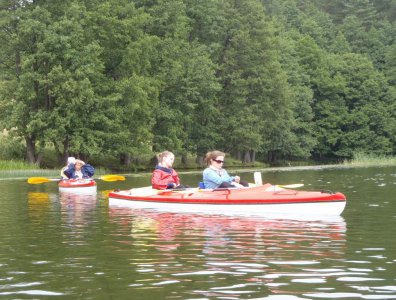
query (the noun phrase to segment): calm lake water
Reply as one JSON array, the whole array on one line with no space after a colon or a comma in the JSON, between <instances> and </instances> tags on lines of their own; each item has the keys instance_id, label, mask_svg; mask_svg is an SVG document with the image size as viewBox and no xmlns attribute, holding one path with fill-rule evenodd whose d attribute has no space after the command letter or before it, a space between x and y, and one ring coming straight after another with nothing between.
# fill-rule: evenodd
<instances>
[{"instance_id":1,"label":"calm lake water","mask_svg":"<svg viewBox=\"0 0 396 300\"><path fill-rule=\"evenodd\" d=\"M0 299L273 299L396 299L396 168L319 168L297 169L262 170L263 181L278 184L305 183L304 190L330 190L343 192L349 200L342 216L333 220L303 221L297 220L179 214L108 207L107 191L117 188L122 189L149 185L150 174L129 175L126 182L98 182L98 194L94 196L86 195L60 194L55 182L29 186L25 180L0 180ZM196 187L201 174L180 173L183 183ZM243 179L253 182L253 172L238 171Z\"/></svg>"}]
</instances>

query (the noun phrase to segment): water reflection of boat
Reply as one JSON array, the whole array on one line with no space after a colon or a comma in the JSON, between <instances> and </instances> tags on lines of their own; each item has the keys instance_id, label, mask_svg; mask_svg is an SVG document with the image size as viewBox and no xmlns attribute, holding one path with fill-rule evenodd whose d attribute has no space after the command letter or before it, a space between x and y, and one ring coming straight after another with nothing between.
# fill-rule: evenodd
<instances>
[{"instance_id":1,"label":"water reflection of boat","mask_svg":"<svg viewBox=\"0 0 396 300\"><path fill-rule=\"evenodd\" d=\"M285 255L293 250L301 251L301 246L315 256L334 256L337 251L334 252L328 242L345 244L346 225L343 218L339 216L327 221L308 221L284 219L268 219L257 217L247 217L213 216L193 214L164 213L139 209L130 209L114 207L109 207L111 219L125 229L124 233L131 236L142 244L147 238L147 244L153 245L160 250L175 250L188 239L194 240L196 246L202 246L203 253L215 253L219 247L223 250L231 245L238 247L238 251L246 251L245 254L257 255L256 252L265 251L268 256L270 252L284 251ZM225 251L233 251L231 247Z\"/></svg>"},{"instance_id":2,"label":"water reflection of boat","mask_svg":"<svg viewBox=\"0 0 396 300\"><path fill-rule=\"evenodd\" d=\"M196 214L186 214L151 211L144 209L132 209L117 207L109 207L109 220L116 225L111 227L117 244L113 244L113 251L116 256L127 257L136 272L143 274L138 283L143 289L165 286L172 285L174 290L193 282L200 287L194 291L197 298L213 298L242 299L248 292L249 298L255 295L280 295L287 299L293 293L296 285L293 281L304 279L313 283L325 280L323 274L332 280L330 266L338 265L344 261L346 248L346 225L343 218L339 216L331 221L307 221L284 219L270 219L259 217L250 217Z\"/></svg>"},{"instance_id":3,"label":"water reflection of boat","mask_svg":"<svg viewBox=\"0 0 396 300\"><path fill-rule=\"evenodd\" d=\"M86 219L90 217L88 212L94 211L97 203L97 199L96 195L89 195L79 194L67 192L60 192L59 197L61 208L62 215L66 217L67 223L78 224L84 224Z\"/></svg>"}]
</instances>

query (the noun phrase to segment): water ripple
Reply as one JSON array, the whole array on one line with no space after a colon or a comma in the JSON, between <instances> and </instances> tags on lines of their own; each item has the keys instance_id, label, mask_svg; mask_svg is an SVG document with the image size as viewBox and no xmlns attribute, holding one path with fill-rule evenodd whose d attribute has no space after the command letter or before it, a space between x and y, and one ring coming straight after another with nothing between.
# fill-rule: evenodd
<instances>
[{"instance_id":1,"label":"water ripple","mask_svg":"<svg viewBox=\"0 0 396 300\"><path fill-rule=\"evenodd\" d=\"M13 295L26 295L43 296L61 296L65 294L61 293L48 291L38 290L27 290L25 291L6 292L0 292L0 296Z\"/></svg>"}]
</instances>

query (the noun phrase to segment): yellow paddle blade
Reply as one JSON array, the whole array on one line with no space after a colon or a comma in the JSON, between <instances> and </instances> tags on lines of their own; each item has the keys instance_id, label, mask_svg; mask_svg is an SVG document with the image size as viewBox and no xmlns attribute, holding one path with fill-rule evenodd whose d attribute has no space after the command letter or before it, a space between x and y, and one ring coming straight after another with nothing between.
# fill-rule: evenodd
<instances>
[{"instance_id":1,"label":"yellow paddle blade","mask_svg":"<svg viewBox=\"0 0 396 300\"><path fill-rule=\"evenodd\" d=\"M110 182L117 181L125 181L125 177L120 175L115 175L111 174L109 175L104 175L100 177L99 178L99 179Z\"/></svg>"},{"instance_id":2,"label":"yellow paddle blade","mask_svg":"<svg viewBox=\"0 0 396 300\"><path fill-rule=\"evenodd\" d=\"M28 178L28 183L31 184L39 184L49 182L52 180L47 178L41 177L30 177L32 178Z\"/></svg>"},{"instance_id":3,"label":"yellow paddle blade","mask_svg":"<svg viewBox=\"0 0 396 300\"><path fill-rule=\"evenodd\" d=\"M291 188L289 189L298 188L304 186L304 184L291 184L289 185L276 185L277 187L284 188Z\"/></svg>"}]
</instances>

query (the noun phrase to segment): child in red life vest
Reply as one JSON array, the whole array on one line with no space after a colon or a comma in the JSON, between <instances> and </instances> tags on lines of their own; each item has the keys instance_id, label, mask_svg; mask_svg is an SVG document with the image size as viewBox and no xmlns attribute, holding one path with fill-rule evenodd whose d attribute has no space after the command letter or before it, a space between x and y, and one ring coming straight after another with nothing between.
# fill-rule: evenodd
<instances>
[{"instance_id":1,"label":"child in red life vest","mask_svg":"<svg viewBox=\"0 0 396 300\"><path fill-rule=\"evenodd\" d=\"M164 151L158 155L158 164L153 172L151 181L153 189L158 189L162 190L165 189L184 188L184 186L181 186L179 177L176 171L172 167L175 157L173 153L169 151Z\"/></svg>"}]
</instances>

